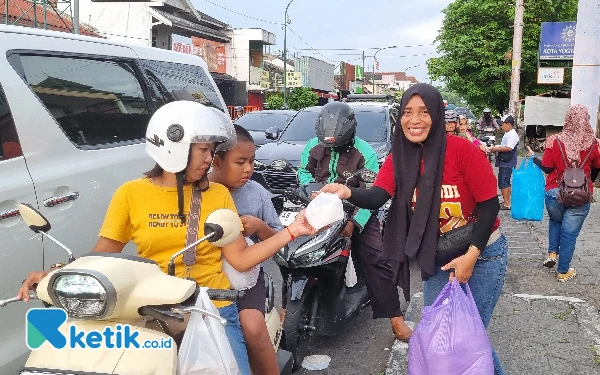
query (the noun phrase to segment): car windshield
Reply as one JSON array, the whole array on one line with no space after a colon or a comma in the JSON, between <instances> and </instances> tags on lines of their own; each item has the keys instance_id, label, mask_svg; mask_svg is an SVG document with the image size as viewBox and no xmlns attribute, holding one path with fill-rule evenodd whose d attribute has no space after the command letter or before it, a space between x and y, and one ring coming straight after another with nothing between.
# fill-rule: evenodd
<instances>
[{"instance_id":1,"label":"car windshield","mask_svg":"<svg viewBox=\"0 0 600 375\"><path fill-rule=\"evenodd\" d=\"M288 121L290 116L286 114L270 113L251 113L246 114L235 121L235 123L243 127L248 130L264 131L272 127L277 127L281 130L283 130Z\"/></svg>"},{"instance_id":2,"label":"car windshield","mask_svg":"<svg viewBox=\"0 0 600 375\"><path fill-rule=\"evenodd\" d=\"M379 111L360 111L355 109L355 114L357 122L357 136L362 139L368 142L385 142L387 138L387 130L385 112L383 108ZM304 111L297 114L289 124L279 140L290 142L295 141L308 141L316 136L315 129L315 125L318 115L318 111Z\"/></svg>"}]
</instances>

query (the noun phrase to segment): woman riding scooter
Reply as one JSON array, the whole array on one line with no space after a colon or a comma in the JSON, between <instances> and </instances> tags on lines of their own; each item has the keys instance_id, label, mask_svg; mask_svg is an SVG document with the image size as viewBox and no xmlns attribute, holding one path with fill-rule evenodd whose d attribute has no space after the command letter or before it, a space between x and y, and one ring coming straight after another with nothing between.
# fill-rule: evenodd
<instances>
[{"instance_id":1,"label":"woman riding scooter","mask_svg":"<svg viewBox=\"0 0 600 375\"><path fill-rule=\"evenodd\" d=\"M136 245L138 256L155 261L166 273L170 257L192 239L204 236L204 222L209 214L218 209L225 208L236 211L229 190L217 183L209 183L206 175L211 165L215 151L226 150L235 145L235 135L230 118L219 110L192 101L178 101L164 105L151 117L146 134L146 151L158 164L142 178L127 182L117 189L109 206L97 243L92 252L120 253L130 240ZM282 247L301 235L313 235L317 232L306 221L302 211L291 225L264 241L249 247L241 233L233 244L219 248L208 242L201 243L194 249L185 252L183 258L176 261L177 277L194 279L200 286L219 289L230 289L230 283L222 268L221 255L238 271L245 271L271 257ZM228 302L214 302L221 316L228 321L225 329L239 368L243 374L251 374L236 305ZM24 282L17 297L29 301L29 291L52 270L32 272Z\"/></svg>"}]
</instances>

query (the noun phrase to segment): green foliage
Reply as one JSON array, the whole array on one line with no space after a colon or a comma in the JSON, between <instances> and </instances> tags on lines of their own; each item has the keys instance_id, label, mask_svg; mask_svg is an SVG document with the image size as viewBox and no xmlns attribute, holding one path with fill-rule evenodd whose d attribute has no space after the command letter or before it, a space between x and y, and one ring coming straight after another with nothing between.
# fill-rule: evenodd
<instances>
[{"instance_id":1,"label":"green foliage","mask_svg":"<svg viewBox=\"0 0 600 375\"><path fill-rule=\"evenodd\" d=\"M292 89L287 99L288 101L288 108L295 110L300 110L308 107L318 105L318 95L311 90L310 88L306 87L297 87Z\"/></svg>"},{"instance_id":2,"label":"green foliage","mask_svg":"<svg viewBox=\"0 0 600 375\"><path fill-rule=\"evenodd\" d=\"M443 99L447 100L448 105L449 104L454 104L458 107L465 107L467 106L467 102L457 93L456 92L445 87L437 87L439 91L443 98Z\"/></svg>"},{"instance_id":3,"label":"green foliage","mask_svg":"<svg viewBox=\"0 0 600 375\"><path fill-rule=\"evenodd\" d=\"M512 50L514 14L514 0L456 0L444 10L445 16L441 30L436 40L439 44L438 49L442 56L427 61L430 78L444 82L446 88L457 93L475 108L477 112L485 107L495 108L500 114L508 104L510 93L511 71L511 61L505 60L505 54ZM575 21L577 14L577 0L527 0L525 4L520 93L523 96L547 91L557 87L547 85L541 86L537 85L537 55L541 26L541 22L562 21Z\"/></svg>"},{"instance_id":4,"label":"green foliage","mask_svg":"<svg viewBox=\"0 0 600 375\"><path fill-rule=\"evenodd\" d=\"M283 96L281 94L277 93L278 94L271 94L266 100L266 109L271 110L280 110L283 108L284 104Z\"/></svg>"}]
</instances>

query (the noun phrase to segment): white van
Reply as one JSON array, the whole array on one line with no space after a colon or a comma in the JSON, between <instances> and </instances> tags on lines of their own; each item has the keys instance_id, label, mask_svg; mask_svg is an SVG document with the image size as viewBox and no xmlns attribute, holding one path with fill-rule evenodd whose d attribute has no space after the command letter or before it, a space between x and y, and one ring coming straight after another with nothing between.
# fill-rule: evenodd
<instances>
[{"instance_id":1,"label":"white van","mask_svg":"<svg viewBox=\"0 0 600 375\"><path fill-rule=\"evenodd\" d=\"M103 39L0 24L0 299L12 298L29 271L45 269L54 263L66 261L65 253L53 244L32 233L21 220L17 210L17 203L29 203L38 209L54 225L50 233L79 255L89 252L95 243L107 208L114 191L124 182L140 177L155 164L144 152L145 130L151 114L162 105L173 100L194 100L226 111L226 107L204 61L198 57L154 48L116 43ZM28 356L25 334L25 314L29 308L42 306L37 302L11 304L0 309L0 374L17 374Z\"/></svg>"}]
</instances>

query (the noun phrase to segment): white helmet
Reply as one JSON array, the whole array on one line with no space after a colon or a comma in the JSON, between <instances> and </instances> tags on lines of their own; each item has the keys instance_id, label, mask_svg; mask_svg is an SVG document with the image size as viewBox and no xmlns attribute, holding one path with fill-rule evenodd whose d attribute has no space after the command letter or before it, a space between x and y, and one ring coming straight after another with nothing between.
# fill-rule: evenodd
<instances>
[{"instance_id":1,"label":"white helmet","mask_svg":"<svg viewBox=\"0 0 600 375\"><path fill-rule=\"evenodd\" d=\"M218 151L232 149L236 143L235 131L231 119L226 114L215 108L191 101L174 101L159 108L150 119L146 133L146 152L151 157L167 172L176 173L183 171L187 168L190 147L191 143L217 142Z\"/></svg>"}]
</instances>

